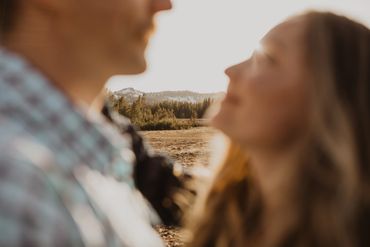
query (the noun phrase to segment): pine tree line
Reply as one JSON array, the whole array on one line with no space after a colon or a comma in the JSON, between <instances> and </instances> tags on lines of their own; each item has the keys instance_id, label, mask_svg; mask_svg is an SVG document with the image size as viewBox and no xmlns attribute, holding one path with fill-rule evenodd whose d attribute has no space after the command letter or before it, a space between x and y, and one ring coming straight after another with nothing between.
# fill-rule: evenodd
<instances>
[{"instance_id":1,"label":"pine tree line","mask_svg":"<svg viewBox=\"0 0 370 247\"><path fill-rule=\"evenodd\" d=\"M110 104L116 112L129 118L130 118L132 122L143 130L172 129L181 129L193 127L201 125L196 119L202 118L210 105L212 104L213 100L209 98L205 99L201 102L194 103L190 102L168 101L164 101L152 104L146 103L145 96L140 96L131 104L124 99L124 97L117 98L110 94L108 98Z\"/></svg>"}]
</instances>

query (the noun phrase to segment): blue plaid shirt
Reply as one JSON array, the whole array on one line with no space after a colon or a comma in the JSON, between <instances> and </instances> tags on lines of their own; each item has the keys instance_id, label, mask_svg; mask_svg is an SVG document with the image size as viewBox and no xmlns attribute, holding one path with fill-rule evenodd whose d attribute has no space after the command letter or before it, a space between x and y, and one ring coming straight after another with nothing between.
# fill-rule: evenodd
<instances>
[{"instance_id":1,"label":"blue plaid shirt","mask_svg":"<svg viewBox=\"0 0 370 247\"><path fill-rule=\"evenodd\" d=\"M99 117L89 118L83 110L75 105L45 77L35 68L22 58L4 49L0 49L0 246L134 246L132 240L125 242L121 229L117 230L102 208L96 204L76 175L82 166L103 175L112 177L128 188L128 193L137 194L132 177L134 160L130 140L122 138L119 132ZM137 203L146 208L146 201L138 199ZM121 212L131 217L136 212ZM150 246L158 246L154 240ZM92 228L92 222L97 226ZM150 226L151 221L145 223Z\"/></svg>"}]
</instances>

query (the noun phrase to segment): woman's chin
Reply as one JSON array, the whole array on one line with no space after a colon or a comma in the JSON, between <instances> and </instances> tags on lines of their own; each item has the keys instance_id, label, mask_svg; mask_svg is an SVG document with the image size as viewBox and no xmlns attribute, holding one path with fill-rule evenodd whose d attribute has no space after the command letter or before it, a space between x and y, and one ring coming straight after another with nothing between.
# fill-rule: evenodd
<instances>
[{"instance_id":1,"label":"woman's chin","mask_svg":"<svg viewBox=\"0 0 370 247\"><path fill-rule=\"evenodd\" d=\"M223 132L227 129L228 124L227 123L227 118L221 113L223 112L218 112L217 114L212 117L210 121L210 125L214 128L219 130Z\"/></svg>"}]
</instances>

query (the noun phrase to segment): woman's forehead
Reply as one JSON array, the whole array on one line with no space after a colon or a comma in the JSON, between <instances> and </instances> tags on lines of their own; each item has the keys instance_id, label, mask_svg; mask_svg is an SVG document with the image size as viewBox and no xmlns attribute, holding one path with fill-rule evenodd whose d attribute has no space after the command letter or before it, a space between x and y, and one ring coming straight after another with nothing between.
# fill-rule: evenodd
<instances>
[{"instance_id":1,"label":"woman's forehead","mask_svg":"<svg viewBox=\"0 0 370 247\"><path fill-rule=\"evenodd\" d=\"M285 49L289 49L293 46L297 44L301 43L303 37L305 32L306 21L300 17L296 17L283 22L272 29L262 38L261 43L266 46L273 46L279 48Z\"/></svg>"}]
</instances>

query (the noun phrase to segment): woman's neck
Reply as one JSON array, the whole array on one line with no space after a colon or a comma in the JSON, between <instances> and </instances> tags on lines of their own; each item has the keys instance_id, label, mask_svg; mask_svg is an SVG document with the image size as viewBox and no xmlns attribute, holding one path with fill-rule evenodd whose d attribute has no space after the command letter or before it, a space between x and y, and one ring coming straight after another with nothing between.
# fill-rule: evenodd
<instances>
[{"instance_id":1,"label":"woman's neck","mask_svg":"<svg viewBox=\"0 0 370 247\"><path fill-rule=\"evenodd\" d=\"M250 150L247 151L250 161L251 169L254 175L255 180L257 184L256 185L261 192L265 210L272 213L278 208L280 208L289 201L294 192L296 181L297 183L297 174L302 157L303 151L303 145L296 144L288 148L272 150L263 150L254 152Z\"/></svg>"}]
</instances>

